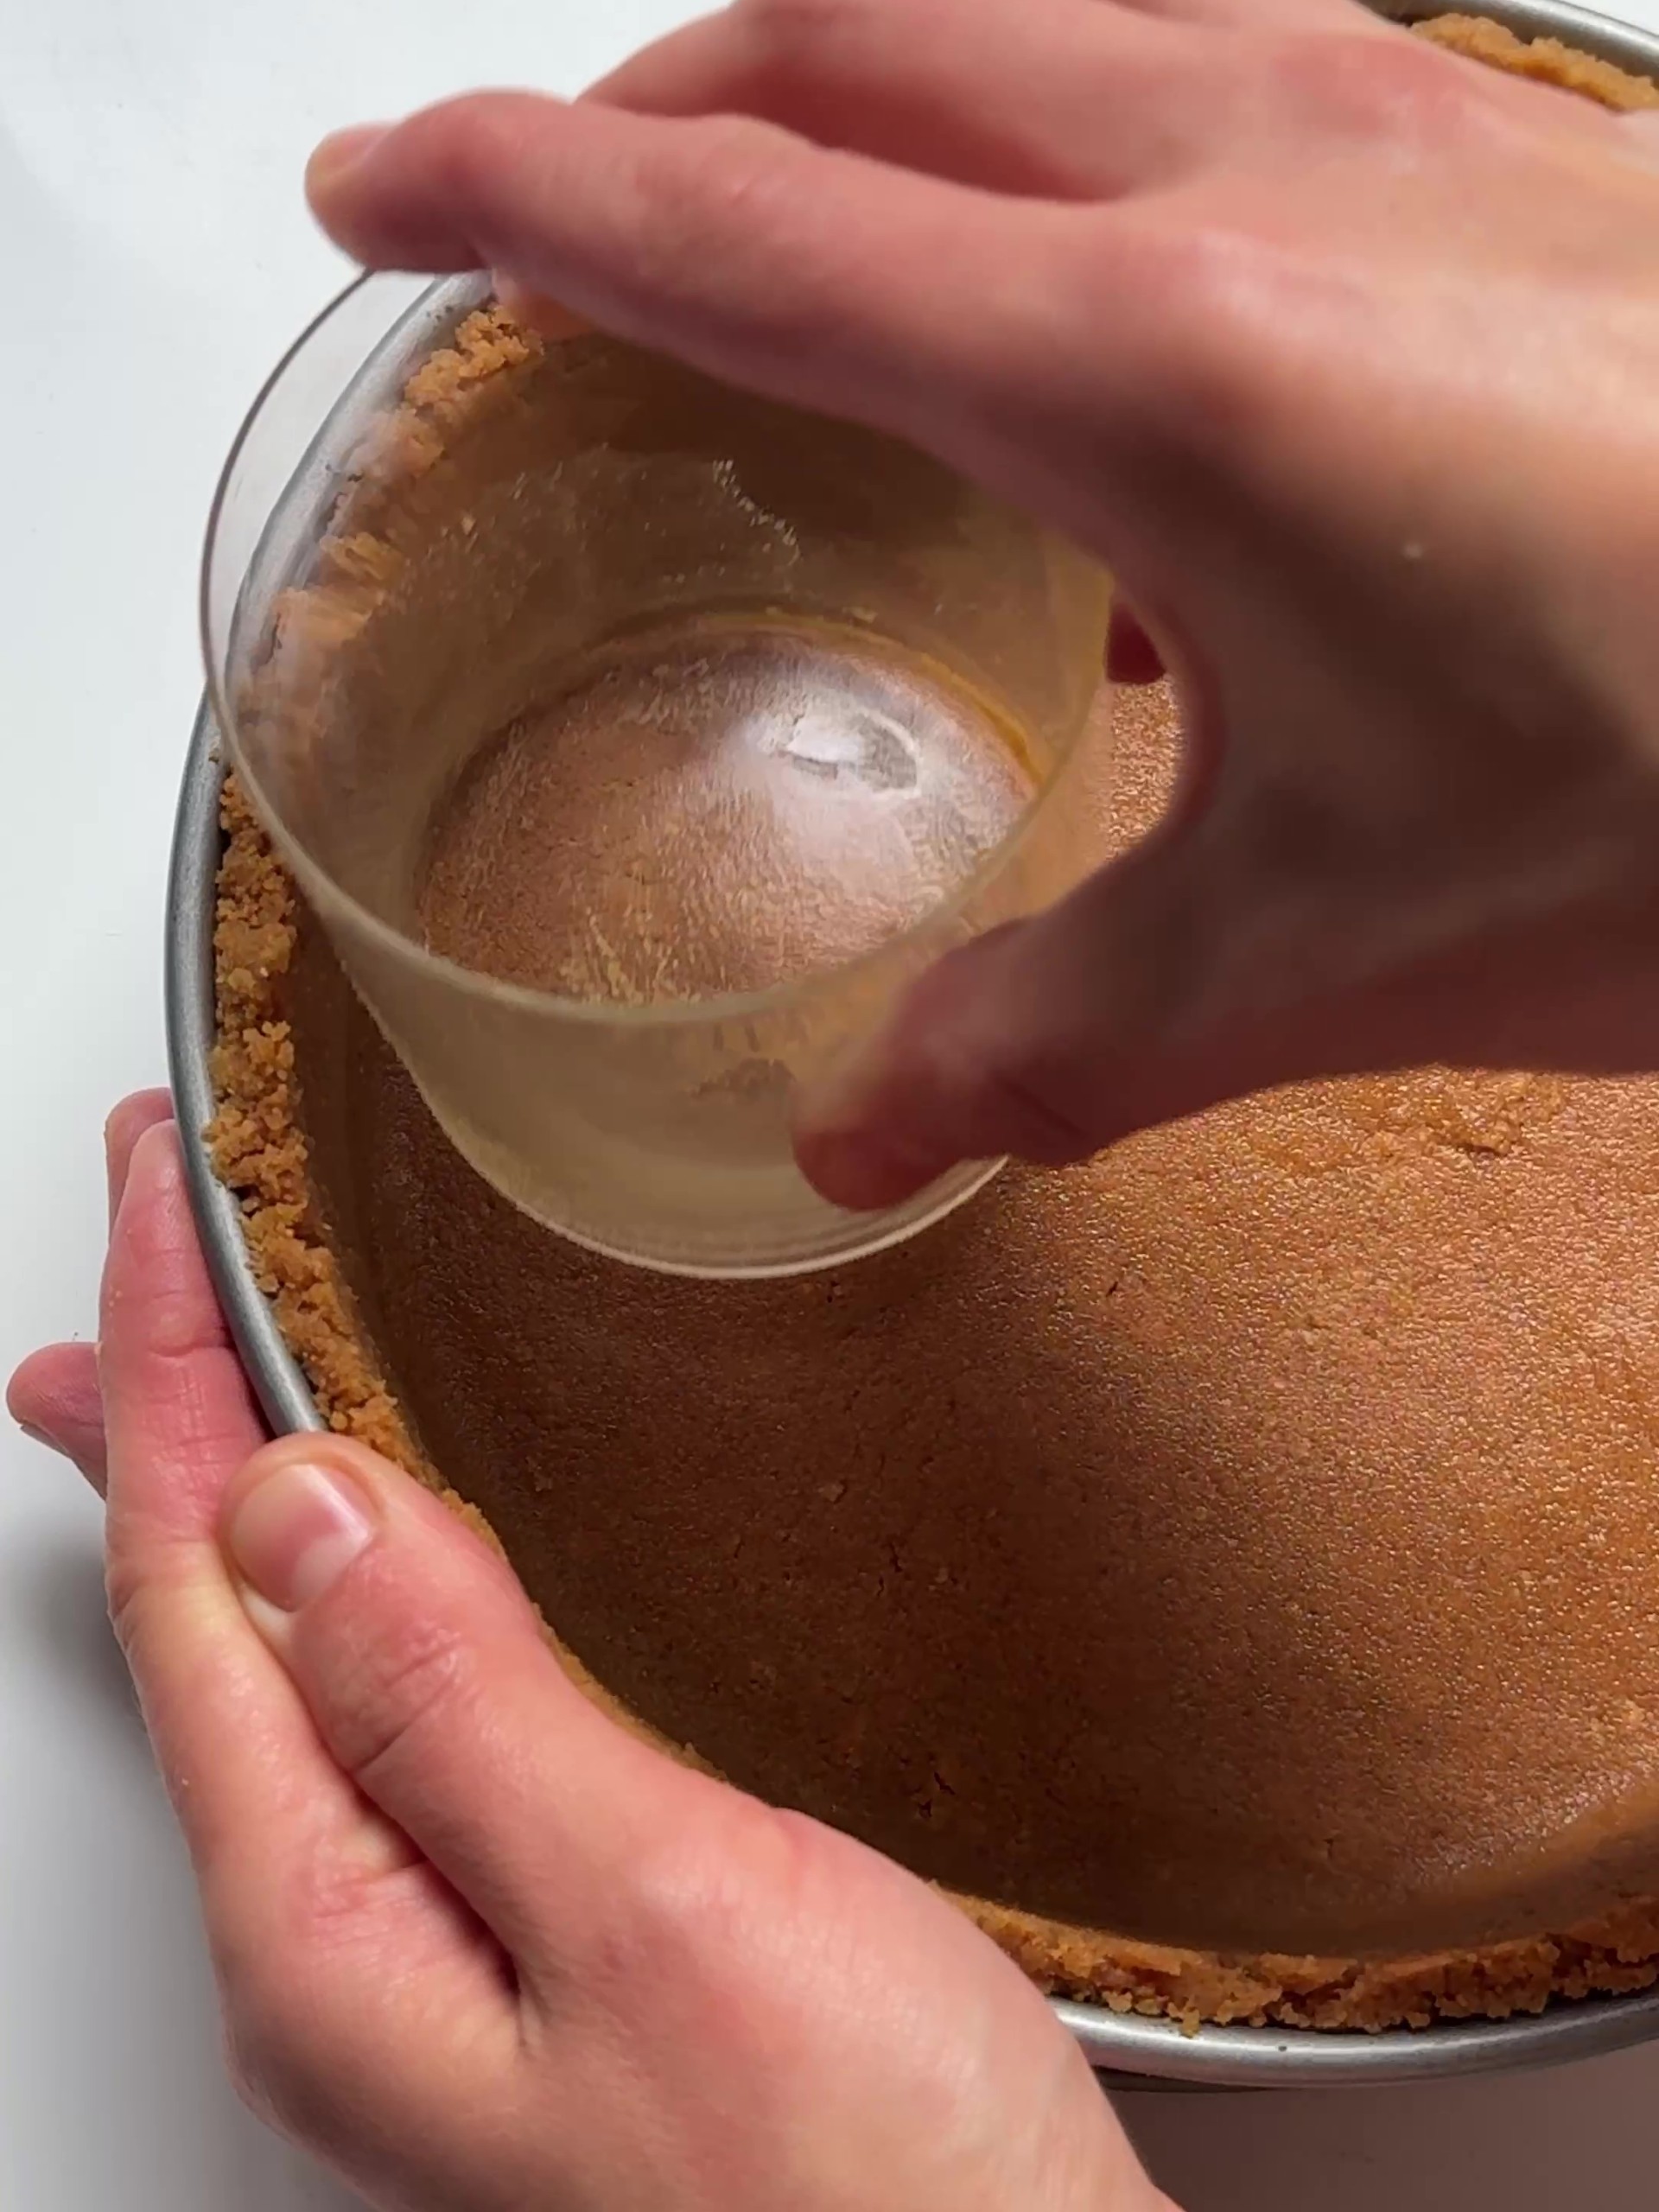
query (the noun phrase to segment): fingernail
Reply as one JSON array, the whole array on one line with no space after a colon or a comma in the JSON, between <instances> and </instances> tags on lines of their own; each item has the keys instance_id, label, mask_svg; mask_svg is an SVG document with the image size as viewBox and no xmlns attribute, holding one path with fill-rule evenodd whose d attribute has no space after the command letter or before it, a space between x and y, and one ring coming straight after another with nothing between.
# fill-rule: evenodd
<instances>
[{"instance_id":1,"label":"fingernail","mask_svg":"<svg viewBox=\"0 0 1659 2212\"><path fill-rule=\"evenodd\" d=\"M340 1470L290 1459L282 1463L235 1503L226 1531L226 1543L234 1564L254 1592L283 1611L293 1613L324 1594L372 1540L376 1529L372 1505L362 1488Z\"/></svg>"},{"instance_id":2,"label":"fingernail","mask_svg":"<svg viewBox=\"0 0 1659 2212\"><path fill-rule=\"evenodd\" d=\"M382 123L348 127L328 135L316 147L307 163L306 181L308 192L329 187L368 154L386 136L392 126Z\"/></svg>"},{"instance_id":3,"label":"fingernail","mask_svg":"<svg viewBox=\"0 0 1659 2212\"><path fill-rule=\"evenodd\" d=\"M64 1448L59 1440L44 1429L28 1421L18 1421L16 1425L22 1435L47 1448L61 1453Z\"/></svg>"}]
</instances>

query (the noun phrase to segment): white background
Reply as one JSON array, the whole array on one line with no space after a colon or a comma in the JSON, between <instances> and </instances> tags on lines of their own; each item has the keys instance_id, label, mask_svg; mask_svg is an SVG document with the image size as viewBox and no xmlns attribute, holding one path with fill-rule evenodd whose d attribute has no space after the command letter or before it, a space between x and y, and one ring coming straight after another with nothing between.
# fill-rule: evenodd
<instances>
[{"instance_id":1,"label":"white background","mask_svg":"<svg viewBox=\"0 0 1659 2212\"><path fill-rule=\"evenodd\" d=\"M177 776L199 690L193 611L198 538L219 461L265 368L344 274L303 215L298 183L308 146L333 124L391 115L473 82L531 82L569 92L687 9L659 0L0 0L0 247L6 279L0 353L4 533L0 539L0 745L8 772L0 817L0 1374L39 1340L88 1331L104 1230L99 1130L105 1108L126 1089L162 1079L159 950L163 877ZM97 1506L48 1455L6 1428L0 1434L0 2204L11 2212L345 2212L348 2198L242 2114L221 2077L211 1993L186 1872L101 1611ZM1191 2212L1541 2212L1570 2204L1618 2212L1659 2198L1659 2048L1548 2075L1463 2087L1320 2096L1138 2096L1127 2112L1163 2183ZM1659 26L1659 0L1629 3Z\"/></svg>"}]
</instances>

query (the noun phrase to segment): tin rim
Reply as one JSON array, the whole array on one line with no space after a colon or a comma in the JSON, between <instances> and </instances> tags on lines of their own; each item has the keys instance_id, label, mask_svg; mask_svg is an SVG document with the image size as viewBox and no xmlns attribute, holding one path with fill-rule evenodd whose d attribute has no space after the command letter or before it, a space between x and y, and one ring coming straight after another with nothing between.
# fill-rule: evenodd
<instances>
[{"instance_id":1,"label":"tin rim","mask_svg":"<svg viewBox=\"0 0 1659 2212\"><path fill-rule=\"evenodd\" d=\"M1052 2008L1094 2068L1123 2088L1298 2088L1378 2086L1459 2077L1588 2059L1659 2037L1659 1991L1556 2003L1541 2013L1365 2032L1206 2024L1189 2033L1173 2021L1057 1999ZM213 924L221 837L218 807L224 772L211 714L204 700L189 747L175 825L166 901L165 1013L169 1073L192 1209L226 1319L268 1423L277 1434L324 1427L301 1371L251 1270L238 1202L216 1176L205 1133L216 1108L210 1061L215 1040ZM1468 0L1469 8L1525 37L1549 36L1659 82L1659 36L1560 0ZM1364 0L1380 16L1405 23L1440 11L1419 0Z\"/></svg>"}]
</instances>

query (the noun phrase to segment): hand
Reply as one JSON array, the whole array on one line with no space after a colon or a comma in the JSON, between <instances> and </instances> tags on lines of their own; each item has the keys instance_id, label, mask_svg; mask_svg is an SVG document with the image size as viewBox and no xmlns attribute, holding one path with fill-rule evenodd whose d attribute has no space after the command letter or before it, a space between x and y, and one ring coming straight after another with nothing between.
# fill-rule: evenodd
<instances>
[{"instance_id":1,"label":"hand","mask_svg":"<svg viewBox=\"0 0 1659 2212\"><path fill-rule=\"evenodd\" d=\"M1611 1070L1659 1065L1659 146L1650 125L1471 65L1335 0L746 0L643 54L574 107L523 94L480 94L319 149L312 201L332 235L365 263L436 270L488 266L613 330L755 389L900 433L1078 536L1112 563L1136 619L1120 632L1125 672L1146 673L1149 639L1183 692L1192 754L1173 816L1154 842L1042 917L981 940L925 979L881 1040L803 1120L803 1163L845 1204L889 1204L965 1155L1075 1159L1136 1127L1269 1082L1435 1058Z\"/></svg>"},{"instance_id":2,"label":"hand","mask_svg":"<svg viewBox=\"0 0 1659 2212\"><path fill-rule=\"evenodd\" d=\"M113 1220L98 1347L56 1345L23 1363L8 1393L12 1414L107 1489L110 1605L195 1866L239 2085L255 2108L334 2166L377 2206L464 2212L1164 2212L1075 2046L1019 1971L936 1892L851 1840L675 1764L611 1722L564 1675L504 1562L432 1495L362 1447L328 1435L264 1441L196 1249L166 1094L145 1093L117 1109L107 1132Z\"/></svg>"}]
</instances>

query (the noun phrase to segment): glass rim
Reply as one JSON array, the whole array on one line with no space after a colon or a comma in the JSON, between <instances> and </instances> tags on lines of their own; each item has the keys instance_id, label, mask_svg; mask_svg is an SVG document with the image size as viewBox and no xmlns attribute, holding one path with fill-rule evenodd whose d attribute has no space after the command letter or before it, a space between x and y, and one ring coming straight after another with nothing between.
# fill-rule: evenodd
<instances>
[{"instance_id":1,"label":"glass rim","mask_svg":"<svg viewBox=\"0 0 1659 2212\"><path fill-rule=\"evenodd\" d=\"M307 348L348 304L383 278L416 276L418 272L364 269L315 314L286 347L263 381L242 419L219 474L207 515L199 570L197 622L213 722L267 833L326 925L330 901L379 948L442 985L509 1008L563 1020L640 1031L766 1015L861 975L950 921L1011 860L1081 748L1094 702L1005 833L957 885L901 930L847 960L753 991L637 1005L574 998L498 977L439 954L372 912L339 884L285 823L244 757L226 683L236 602L247 580L247 569L236 578L220 645L213 568L226 507L243 457L272 399ZM410 318L442 290L489 276L481 269L439 276L414 295L358 365L365 368ZM333 422L350 397L350 380L311 433L315 439ZM288 496L298 473L298 461L263 518L267 525ZM1052 525L1028 518L1033 529L1060 543L1071 542Z\"/></svg>"}]
</instances>

